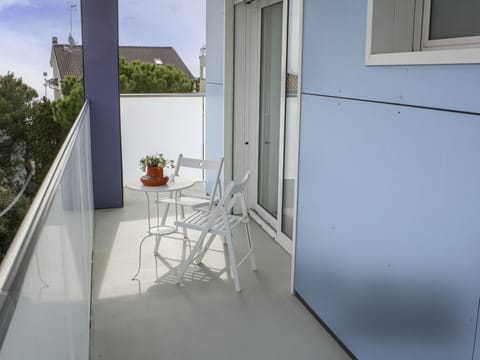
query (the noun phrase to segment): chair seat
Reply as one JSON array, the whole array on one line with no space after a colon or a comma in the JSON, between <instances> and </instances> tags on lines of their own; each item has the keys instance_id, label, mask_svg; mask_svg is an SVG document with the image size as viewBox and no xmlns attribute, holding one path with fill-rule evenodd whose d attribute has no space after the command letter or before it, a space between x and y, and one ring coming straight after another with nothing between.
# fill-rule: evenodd
<instances>
[{"instance_id":1,"label":"chair seat","mask_svg":"<svg viewBox=\"0 0 480 360\"><path fill-rule=\"evenodd\" d=\"M161 203L166 203L175 205L176 204L182 206L186 206L190 207L194 209L201 207L208 206L210 203L210 198L195 197L185 196L180 196L175 199L176 198L165 198L160 200Z\"/></svg>"},{"instance_id":2,"label":"chair seat","mask_svg":"<svg viewBox=\"0 0 480 360\"><path fill-rule=\"evenodd\" d=\"M180 221L176 221L175 224L177 226L186 228L194 230L203 230L208 229L208 232L212 234L225 236L228 230L225 225L225 222L223 221L223 217L219 216L214 222L212 226L208 228L208 222L211 218L211 213L208 211L198 209L193 211L190 215ZM242 222L246 222L249 220L242 216L232 215L227 215L230 228L231 230L237 225Z\"/></svg>"}]
</instances>

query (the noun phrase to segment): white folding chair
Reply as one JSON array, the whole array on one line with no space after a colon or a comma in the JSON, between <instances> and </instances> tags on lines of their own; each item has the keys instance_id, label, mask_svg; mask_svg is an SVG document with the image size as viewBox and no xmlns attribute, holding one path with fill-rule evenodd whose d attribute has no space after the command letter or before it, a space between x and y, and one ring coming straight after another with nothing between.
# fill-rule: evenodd
<instances>
[{"instance_id":1,"label":"white folding chair","mask_svg":"<svg viewBox=\"0 0 480 360\"><path fill-rule=\"evenodd\" d=\"M250 258L252 270L256 270L256 263L249 225L249 219L244 194L246 184L250 175L250 170L241 182L237 183L232 182L227 188L224 194L217 204L209 210L201 209L194 210L189 216L182 220L175 222L180 227L201 231L199 238L187 258L182 265L180 271L177 276L176 283L179 284L189 265L194 262L199 264L217 234L225 238L230 261L231 271L236 291L240 291L238 268L249 256ZM244 223L246 232L248 251L237 264L234 250L232 230L235 226ZM238 201L240 203L241 215L232 215L231 211L233 207ZM209 233L209 237L204 247L203 245L206 238Z\"/></svg>"},{"instance_id":2,"label":"white folding chair","mask_svg":"<svg viewBox=\"0 0 480 360\"><path fill-rule=\"evenodd\" d=\"M218 160L207 160L183 157L183 154L179 154L173 176L182 176L182 169L188 168L193 169L199 169L203 171L212 171L216 173L216 177L211 190L209 194L176 193L167 198L159 199L158 202L166 205L162 217L161 225L164 225L167 217L170 205L175 206L175 220L178 220L177 208L180 207L181 218L185 218L185 207L189 207L193 209L203 208L204 207L210 209L222 195L221 176L224 161L223 157ZM155 245L154 253L157 254L159 245L159 238ZM184 237L187 238L186 230L184 228ZM195 182L198 183L204 182L202 179Z\"/></svg>"}]
</instances>

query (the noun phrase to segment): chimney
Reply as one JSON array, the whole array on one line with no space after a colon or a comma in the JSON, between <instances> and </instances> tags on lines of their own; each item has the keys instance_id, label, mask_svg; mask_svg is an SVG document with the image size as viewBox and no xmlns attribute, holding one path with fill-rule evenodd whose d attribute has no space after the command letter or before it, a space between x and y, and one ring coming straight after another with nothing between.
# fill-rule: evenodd
<instances>
[{"instance_id":1,"label":"chimney","mask_svg":"<svg viewBox=\"0 0 480 360\"><path fill-rule=\"evenodd\" d=\"M58 44L58 39L55 35L53 38L52 36L52 43L53 45Z\"/></svg>"}]
</instances>

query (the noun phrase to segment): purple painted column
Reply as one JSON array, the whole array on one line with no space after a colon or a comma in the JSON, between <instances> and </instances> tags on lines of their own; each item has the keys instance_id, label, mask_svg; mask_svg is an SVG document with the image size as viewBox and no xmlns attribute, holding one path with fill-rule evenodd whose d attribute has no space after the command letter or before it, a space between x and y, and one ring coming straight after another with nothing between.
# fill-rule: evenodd
<instances>
[{"instance_id":1,"label":"purple painted column","mask_svg":"<svg viewBox=\"0 0 480 360\"><path fill-rule=\"evenodd\" d=\"M123 207L121 136L118 55L118 0L82 0L83 71L84 69L85 96L90 102L91 130L91 141L93 176L94 200L95 208L108 208Z\"/></svg>"}]
</instances>

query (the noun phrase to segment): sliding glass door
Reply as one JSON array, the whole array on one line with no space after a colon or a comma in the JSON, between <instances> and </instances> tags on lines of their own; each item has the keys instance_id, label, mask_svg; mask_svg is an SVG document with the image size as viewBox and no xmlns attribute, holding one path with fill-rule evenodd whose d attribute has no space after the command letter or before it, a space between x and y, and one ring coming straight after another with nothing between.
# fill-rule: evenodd
<instances>
[{"instance_id":1,"label":"sliding glass door","mask_svg":"<svg viewBox=\"0 0 480 360\"><path fill-rule=\"evenodd\" d=\"M278 2L261 8L260 79L260 103L259 126L258 159L258 182L257 203L274 219L278 219L278 190L280 129L281 87L282 49L282 22L283 6L282 2Z\"/></svg>"},{"instance_id":2,"label":"sliding glass door","mask_svg":"<svg viewBox=\"0 0 480 360\"><path fill-rule=\"evenodd\" d=\"M249 169L254 172L248 193L249 207L270 227L275 238L289 253L293 248L292 240L294 236L298 148L299 112L298 88L299 76L300 0L283 1L279 0L257 0L252 2L237 2L235 6L234 57L234 101L233 142L234 178L239 179Z\"/></svg>"},{"instance_id":3,"label":"sliding glass door","mask_svg":"<svg viewBox=\"0 0 480 360\"><path fill-rule=\"evenodd\" d=\"M282 191L281 192L281 230L279 235L283 242L292 240L294 235L296 194L297 184L299 131L300 105L299 101L300 97L299 81L300 77L300 38L301 0L289 0L288 7L286 66L284 109L284 121L282 125L283 131L283 143L281 147L283 151L283 164L281 180Z\"/></svg>"}]
</instances>

